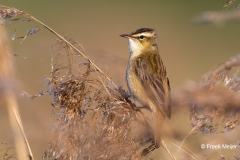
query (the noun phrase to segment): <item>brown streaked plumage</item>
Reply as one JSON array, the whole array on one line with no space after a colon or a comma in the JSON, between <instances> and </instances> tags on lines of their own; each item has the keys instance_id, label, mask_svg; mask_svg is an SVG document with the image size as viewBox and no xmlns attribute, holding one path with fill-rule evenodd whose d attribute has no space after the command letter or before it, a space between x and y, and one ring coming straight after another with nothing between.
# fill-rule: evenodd
<instances>
[{"instance_id":1,"label":"brown streaked plumage","mask_svg":"<svg viewBox=\"0 0 240 160\"><path fill-rule=\"evenodd\" d=\"M155 30L150 28L141 28L129 34L125 34L119 35L123 37L128 38L129 42L130 55L127 69L126 74L126 79L128 88L133 99L138 101L142 104L150 108L153 116L153 131L154 139L156 147L160 147L161 143L161 137L163 126L162 128L165 117L171 118L170 95L170 86L166 71L166 70L160 57L157 45L157 35Z\"/></svg>"}]
</instances>

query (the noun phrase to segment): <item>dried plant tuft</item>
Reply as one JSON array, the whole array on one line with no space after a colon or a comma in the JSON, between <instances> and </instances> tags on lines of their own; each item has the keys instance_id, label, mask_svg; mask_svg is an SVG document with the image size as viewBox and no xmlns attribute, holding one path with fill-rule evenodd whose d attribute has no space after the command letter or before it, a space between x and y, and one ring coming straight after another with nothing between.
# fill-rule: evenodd
<instances>
[{"instance_id":1,"label":"dried plant tuft","mask_svg":"<svg viewBox=\"0 0 240 160\"><path fill-rule=\"evenodd\" d=\"M135 105L131 103L126 92L122 88L116 89L110 83L108 84L107 80L98 73L88 61L74 51L63 41L59 40L56 44L52 46L53 54L53 59L51 77L48 78L48 84L50 88L49 93L53 98L53 102L52 104L59 116L59 118L55 124L54 133L54 139L50 144L48 149L43 157L52 157L55 159L140 159L142 156L141 149L145 143L150 142L151 136L142 136L148 134L144 132L148 126L142 115L141 111L137 109ZM73 44L77 48L81 48L81 45L72 39L65 37L65 39Z\"/></svg>"},{"instance_id":2,"label":"dried plant tuft","mask_svg":"<svg viewBox=\"0 0 240 160\"><path fill-rule=\"evenodd\" d=\"M173 93L173 103L181 106L186 104L190 105L190 118L192 126L196 127L195 131L199 131L202 133L223 133L229 131L233 129L240 124L240 102L239 98L240 90L240 77L239 73L240 65L240 55L237 55L222 63L204 75L202 79L199 84L190 83L181 89Z\"/></svg>"}]
</instances>

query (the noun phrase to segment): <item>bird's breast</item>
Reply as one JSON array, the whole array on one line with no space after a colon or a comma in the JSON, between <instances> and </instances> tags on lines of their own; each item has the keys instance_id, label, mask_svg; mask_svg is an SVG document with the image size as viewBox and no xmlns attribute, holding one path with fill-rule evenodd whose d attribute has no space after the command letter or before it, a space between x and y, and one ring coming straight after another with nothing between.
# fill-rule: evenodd
<instances>
[{"instance_id":1,"label":"bird's breast","mask_svg":"<svg viewBox=\"0 0 240 160\"><path fill-rule=\"evenodd\" d=\"M132 98L136 101L136 100L143 104L145 103L145 92L142 85L141 84L134 71L132 65L131 67L131 62L128 66L126 73L126 80L128 88Z\"/></svg>"}]
</instances>

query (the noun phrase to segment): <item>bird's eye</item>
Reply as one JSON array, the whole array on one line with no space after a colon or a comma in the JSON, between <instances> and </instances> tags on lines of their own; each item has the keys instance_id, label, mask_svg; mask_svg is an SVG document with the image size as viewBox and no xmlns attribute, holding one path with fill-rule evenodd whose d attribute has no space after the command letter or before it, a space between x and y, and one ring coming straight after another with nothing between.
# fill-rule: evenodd
<instances>
[{"instance_id":1,"label":"bird's eye","mask_svg":"<svg viewBox=\"0 0 240 160\"><path fill-rule=\"evenodd\" d=\"M142 39L145 37L142 35L140 35L139 38Z\"/></svg>"}]
</instances>

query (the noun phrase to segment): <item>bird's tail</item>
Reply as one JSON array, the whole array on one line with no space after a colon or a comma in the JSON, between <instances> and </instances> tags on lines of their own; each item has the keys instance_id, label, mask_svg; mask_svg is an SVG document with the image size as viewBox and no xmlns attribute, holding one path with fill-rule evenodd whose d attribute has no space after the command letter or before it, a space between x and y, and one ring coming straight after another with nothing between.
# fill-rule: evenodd
<instances>
[{"instance_id":1,"label":"bird's tail","mask_svg":"<svg viewBox=\"0 0 240 160\"><path fill-rule=\"evenodd\" d=\"M165 117L164 116L159 110L154 111L156 112L152 112L153 116L153 130L154 140L156 148L159 148L161 144L162 137L163 125Z\"/></svg>"}]
</instances>

